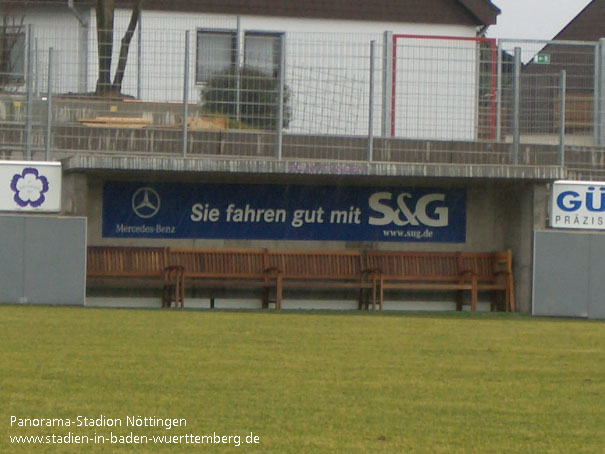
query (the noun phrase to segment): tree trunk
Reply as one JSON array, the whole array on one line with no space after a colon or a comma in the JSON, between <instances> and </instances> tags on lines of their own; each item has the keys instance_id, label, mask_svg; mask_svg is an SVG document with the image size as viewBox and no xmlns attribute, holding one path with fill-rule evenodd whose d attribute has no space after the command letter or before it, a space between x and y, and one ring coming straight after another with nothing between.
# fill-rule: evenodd
<instances>
[{"instance_id":1,"label":"tree trunk","mask_svg":"<svg viewBox=\"0 0 605 454\"><path fill-rule=\"evenodd\" d=\"M114 23L114 16L115 0L97 0L96 5L97 36L98 46L98 60L99 72L96 89L96 95L104 95L109 93L111 89L111 66L113 47Z\"/></svg>"},{"instance_id":2,"label":"tree trunk","mask_svg":"<svg viewBox=\"0 0 605 454\"><path fill-rule=\"evenodd\" d=\"M112 87L112 91L115 93L120 93L122 88L122 84L126 67L130 44L139 20L141 12L143 0L137 0L137 1L133 8L130 21L127 29L121 41L120 53L117 67Z\"/></svg>"}]
</instances>

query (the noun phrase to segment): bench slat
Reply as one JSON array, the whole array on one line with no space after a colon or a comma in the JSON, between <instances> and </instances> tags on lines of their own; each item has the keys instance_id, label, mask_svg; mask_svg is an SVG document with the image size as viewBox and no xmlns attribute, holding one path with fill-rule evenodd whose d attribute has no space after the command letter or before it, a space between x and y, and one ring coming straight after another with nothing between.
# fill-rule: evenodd
<instances>
[{"instance_id":1,"label":"bench slat","mask_svg":"<svg viewBox=\"0 0 605 454\"><path fill-rule=\"evenodd\" d=\"M504 252L484 253L455 252L367 251L366 258L368 268L377 270L380 276L380 301L384 298L384 289L443 290L471 290L471 310L476 310L478 291L499 290L504 291L506 310L514 310L514 288L512 272L512 254L509 250ZM460 293L458 297L457 307L461 309L462 301Z\"/></svg>"},{"instance_id":2,"label":"bench slat","mask_svg":"<svg viewBox=\"0 0 605 454\"><path fill-rule=\"evenodd\" d=\"M430 290L459 290L457 308L462 306L461 291L471 290L471 309L476 310L478 291L504 291L506 310L514 310L514 285L512 271L512 255L510 251L487 253L454 252L370 251L326 251L247 249L147 248L102 246L92 246L88 248L87 276L94 278L134 278L163 279L166 267L181 267L184 279L188 279L191 285L208 286L232 285L265 288L262 306L266 307L269 289L274 289L276 296L276 308L280 308L283 288L356 288L360 290L360 309L362 304L362 289L372 289L372 304L382 308L384 289Z\"/></svg>"},{"instance_id":3,"label":"bench slat","mask_svg":"<svg viewBox=\"0 0 605 454\"><path fill-rule=\"evenodd\" d=\"M108 277L120 277L124 276L131 277L161 277L164 269L166 252L164 248L141 248L119 247L89 246L87 250L87 275L91 276Z\"/></svg>"}]
</instances>

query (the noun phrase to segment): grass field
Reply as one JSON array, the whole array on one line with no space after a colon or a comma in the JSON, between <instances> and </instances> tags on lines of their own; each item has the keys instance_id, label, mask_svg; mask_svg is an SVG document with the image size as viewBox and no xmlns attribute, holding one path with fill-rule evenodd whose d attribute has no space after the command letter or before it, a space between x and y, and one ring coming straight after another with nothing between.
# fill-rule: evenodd
<instances>
[{"instance_id":1,"label":"grass field","mask_svg":"<svg viewBox=\"0 0 605 454\"><path fill-rule=\"evenodd\" d=\"M0 361L1 393L0 453L95 452L432 453L603 453L605 443L605 322L539 319L516 315L304 313L126 310L1 306L0 311ZM186 427L127 427L130 417L173 419L186 420ZM15 445L10 436L55 436L55 444ZM148 437L147 444L110 444L110 436L129 436ZM88 444L59 444L56 436L89 436ZM195 437L232 436L230 443L191 443ZM101 417L121 422L122 426L76 426ZM21 419L40 424L42 418L55 418L53 427L18 427ZM167 446L151 439L155 435L179 436L178 443ZM95 442L94 435L107 437L105 444ZM251 432L258 442L245 443ZM56 425L61 421L75 423L69 427Z\"/></svg>"}]
</instances>

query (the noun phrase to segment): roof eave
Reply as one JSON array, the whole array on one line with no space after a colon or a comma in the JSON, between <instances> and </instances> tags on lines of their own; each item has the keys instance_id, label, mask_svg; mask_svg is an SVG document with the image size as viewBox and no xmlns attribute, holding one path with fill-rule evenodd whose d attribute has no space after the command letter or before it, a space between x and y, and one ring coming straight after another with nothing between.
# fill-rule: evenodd
<instances>
[{"instance_id":1,"label":"roof eave","mask_svg":"<svg viewBox=\"0 0 605 454\"><path fill-rule=\"evenodd\" d=\"M501 12L501 10L489 0L458 0L477 20L480 25L488 26L495 25L497 21L497 17Z\"/></svg>"}]
</instances>

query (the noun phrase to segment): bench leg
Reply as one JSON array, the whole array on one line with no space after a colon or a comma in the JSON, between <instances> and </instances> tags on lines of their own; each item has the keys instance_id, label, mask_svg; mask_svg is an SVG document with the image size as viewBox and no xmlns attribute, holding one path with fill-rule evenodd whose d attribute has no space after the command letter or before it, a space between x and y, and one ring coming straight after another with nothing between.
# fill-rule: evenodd
<instances>
[{"instance_id":1,"label":"bench leg","mask_svg":"<svg viewBox=\"0 0 605 454\"><path fill-rule=\"evenodd\" d=\"M184 269L181 267L173 266L165 269L164 276L164 281L162 297L162 308L170 308L173 301L176 307L184 308L184 289L185 285L184 278Z\"/></svg>"},{"instance_id":2,"label":"bench leg","mask_svg":"<svg viewBox=\"0 0 605 454\"><path fill-rule=\"evenodd\" d=\"M463 290L459 290L457 291L456 300L456 311L462 311L463 308L464 292Z\"/></svg>"},{"instance_id":3,"label":"bench leg","mask_svg":"<svg viewBox=\"0 0 605 454\"><path fill-rule=\"evenodd\" d=\"M181 309L185 308L184 307L184 289L185 285L184 280L184 275L180 274L177 278L176 300L180 305Z\"/></svg>"},{"instance_id":4,"label":"bench leg","mask_svg":"<svg viewBox=\"0 0 605 454\"><path fill-rule=\"evenodd\" d=\"M381 312L383 308L384 296L384 280L382 276L381 276L379 280L379 289L378 295L379 293L378 299L378 303L380 307ZM376 292L376 284L374 287L374 292Z\"/></svg>"},{"instance_id":5,"label":"bench leg","mask_svg":"<svg viewBox=\"0 0 605 454\"><path fill-rule=\"evenodd\" d=\"M372 304L373 308L375 307L377 298L376 280L374 279L372 291Z\"/></svg>"},{"instance_id":6,"label":"bench leg","mask_svg":"<svg viewBox=\"0 0 605 454\"><path fill-rule=\"evenodd\" d=\"M358 305L358 309L359 311L363 310L365 304L367 307L367 297L366 293L363 288L360 288L359 292Z\"/></svg>"},{"instance_id":7,"label":"bench leg","mask_svg":"<svg viewBox=\"0 0 605 454\"><path fill-rule=\"evenodd\" d=\"M492 311L502 311L509 312L509 308L510 304L508 289L506 289L502 292L498 291L493 295L490 306Z\"/></svg>"},{"instance_id":8,"label":"bench leg","mask_svg":"<svg viewBox=\"0 0 605 454\"><path fill-rule=\"evenodd\" d=\"M375 309L377 302L377 280L374 276L372 279L372 289L367 288L365 294L366 292L366 297L362 300L360 297L359 310L363 309L369 312L370 304L372 305L372 310L376 310ZM363 292L363 290L360 290L360 296Z\"/></svg>"},{"instance_id":9,"label":"bench leg","mask_svg":"<svg viewBox=\"0 0 605 454\"><path fill-rule=\"evenodd\" d=\"M499 295L496 295L491 299L490 304L490 310L491 312L498 311L501 307ZM505 297L504 302L505 306L507 305L506 296Z\"/></svg>"},{"instance_id":10,"label":"bench leg","mask_svg":"<svg viewBox=\"0 0 605 454\"><path fill-rule=\"evenodd\" d=\"M171 308L174 301L174 307L184 309L184 289L182 284L177 281L177 285L165 285L163 290L162 303L162 308Z\"/></svg>"},{"instance_id":11,"label":"bench leg","mask_svg":"<svg viewBox=\"0 0 605 454\"><path fill-rule=\"evenodd\" d=\"M471 303L471 310L472 312L476 312L478 300L478 281L475 275L472 278Z\"/></svg>"},{"instance_id":12,"label":"bench leg","mask_svg":"<svg viewBox=\"0 0 605 454\"><path fill-rule=\"evenodd\" d=\"M270 287L264 287L263 291L262 308L263 309L268 309L269 305L270 291Z\"/></svg>"},{"instance_id":13,"label":"bench leg","mask_svg":"<svg viewBox=\"0 0 605 454\"><path fill-rule=\"evenodd\" d=\"M371 301L372 307L372 311L375 311L376 309L376 304L377 300L376 295L376 289L374 284L373 286L372 297Z\"/></svg>"},{"instance_id":14,"label":"bench leg","mask_svg":"<svg viewBox=\"0 0 605 454\"><path fill-rule=\"evenodd\" d=\"M384 299L383 282L382 278L378 279L374 278L373 280L372 297L372 310L375 311L377 306L379 311L383 311L383 301Z\"/></svg>"},{"instance_id":15,"label":"bench leg","mask_svg":"<svg viewBox=\"0 0 605 454\"><path fill-rule=\"evenodd\" d=\"M162 296L162 308L170 308L172 303L172 296L173 292L172 289L172 285L168 285L166 283L163 287Z\"/></svg>"},{"instance_id":16,"label":"bench leg","mask_svg":"<svg viewBox=\"0 0 605 454\"><path fill-rule=\"evenodd\" d=\"M281 310L283 291L283 283L281 275L278 275L276 279L276 311L280 311Z\"/></svg>"},{"instance_id":17,"label":"bench leg","mask_svg":"<svg viewBox=\"0 0 605 454\"><path fill-rule=\"evenodd\" d=\"M511 312L515 312L515 305L514 284L513 277L512 275L508 277L507 283L507 287L508 301L507 299L508 304L507 309Z\"/></svg>"}]
</instances>

